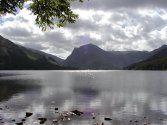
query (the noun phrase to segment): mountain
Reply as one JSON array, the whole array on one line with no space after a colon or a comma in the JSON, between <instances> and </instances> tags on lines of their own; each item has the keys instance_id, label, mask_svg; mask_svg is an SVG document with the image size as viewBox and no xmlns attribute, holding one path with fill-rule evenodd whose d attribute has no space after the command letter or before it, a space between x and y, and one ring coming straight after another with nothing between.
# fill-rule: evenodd
<instances>
[{"instance_id":1,"label":"mountain","mask_svg":"<svg viewBox=\"0 0 167 125\"><path fill-rule=\"evenodd\" d=\"M86 44L88 45L84 45L78 48L75 48L72 53L63 63L64 66L68 66L77 68L82 69L103 69L101 70L108 69L123 69L123 67L127 66L133 63L138 62L147 58L149 54L149 52L145 51L109 51L105 51L102 49L92 44Z\"/></svg>"},{"instance_id":2,"label":"mountain","mask_svg":"<svg viewBox=\"0 0 167 125\"><path fill-rule=\"evenodd\" d=\"M115 69L116 67L115 68L111 62L110 57L110 53L107 52L92 44L88 44L83 46L82 46L78 48L74 48L74 49L72 53L63 63L63 65L77 68L82 69Z\"/></svg>"},{"instance_id":3,"label":"mountain","mask_svg":"<svg viewBox=\"0 0 167 125\"><path fill-rule=\"evenodd\" d=\"M112 62L113 60L114 65L115 65L121 69L122 69L127 66L134 63L141 61L147 58L148 58L149 54L149 52L147 51L110 51Z\"/></svg>"},{"instance_id":4,"label":"mountain","mask_svg":"<svg viewBox=\"0 0 167 125\"><path fill-rule=\"evenodd\" d=\"M41 52L41 51L34 50L20 46L15 44L9 40L4 38L1 35L0 37L0 69L3 70L37 70L35 69L39 70L52 69L57 69L62 70L60 69L65 69L64 67L60 66L59 62L63 61L59 58L55 56Z\"/></svg>"},{"instance_id":5,"label":"mountain","mask_svg":"<svg viewBox=\"0 0 167 125\"><path fill-rule=\"evenodd\" d=\"M150 57L145 60L131 65L126 68L126 69L133 70L131 69L136 70L166 70L167 68L167 45L164 45L159 48L151 52L150 53Z\"/></svg>"},{"instance_id":6,"label":"mountain","mask_svg":"<svg viewBox=\"0 0 167 125\"><path fill-rule=\"evenodd\" d=\"M50 54L40 51L33 49L29 48L25 48L29 50L29 51L33 51L32 52L37 54L42 55L51 60L55 60L53 61L58 63L57 64L61 65L61 64L64 60L58 57L51 54Z\"/></svg>"},{"instance_id":7,"label":"mountain","mask_svg":"<svg viewBox=\"0 0 167 125\"><path fill-rule=\"evenodd\" d=\"M9 40L4 38L0 35L0 70L53 70L74 69L83 69L104 70L114 70L127 69L132 70L130 69L139 70L160 70L167 69L167 45L164 45L159 48L154 50L150 52L146 51L106 51L92 44L83 45L78 48L74 48L73 52L69 56L66 60L63 60L58 57L36 50L29 48L28 48L15 44ZM74 68L69 68L69 67L73 67Z\"/></svg>"}]
</instances>

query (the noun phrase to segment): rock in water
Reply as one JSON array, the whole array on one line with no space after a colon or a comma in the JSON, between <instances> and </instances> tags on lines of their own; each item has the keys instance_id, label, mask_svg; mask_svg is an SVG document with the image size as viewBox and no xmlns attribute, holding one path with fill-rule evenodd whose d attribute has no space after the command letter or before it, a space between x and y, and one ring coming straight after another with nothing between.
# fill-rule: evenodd
<instances>
[{"instance_id":1,"label":"rock in water","mask_svg":"<svg viewBox=\"0 0 167 125\"><path fill-rule=\"evenodd\" d=\"M79 116L83 114L83 112L76 110L72 111L71 112Z\"/></svg>"},{"instance_id":2,"label":"rock in water","mask_svg":"<svg viewBox=\"0 0 167 125\"><path fill-rule=\"evenodd\" d=\"M26 112L26 117L29 117L34 114L30 112Z\"/></svg>"},{"instance_id":3,"label":"rock in water","mask_svg":"<svg viewBox=\"0 0 167 125\"><path fill-rule=\"evenodd\" d=\"M21 123L16 123L16 125L23 125L23 122L19 122Z\"/></svg>"},{"instance_id":4,"label":"rock in water","mask_svg":"<svg viewBox=\"0 0 167 125\"><path fill-rule=\"evenodd\" d=\"M113 120L110 118L104 118L104 120L109 121Z\"/></svg>"},{"instance_id":5,"label":"rock in water","mask_svg":"<svg viewBox=\"0 0 167 125\"><path fill-rule=\"evenodd\" d=\"M38 123L43 124L47 121L47 118L39 118L37 119L41 122Z\"/></svg>"},{"instance_id":6,"label":"rock in water","mask_svg":"<svg viewBox=\"0 0 167 125\"><path fill-rule=\"evenodd\" d=\"M58 108L55 108L55 110L58 110Z\"/></svg>"}]
</instances>

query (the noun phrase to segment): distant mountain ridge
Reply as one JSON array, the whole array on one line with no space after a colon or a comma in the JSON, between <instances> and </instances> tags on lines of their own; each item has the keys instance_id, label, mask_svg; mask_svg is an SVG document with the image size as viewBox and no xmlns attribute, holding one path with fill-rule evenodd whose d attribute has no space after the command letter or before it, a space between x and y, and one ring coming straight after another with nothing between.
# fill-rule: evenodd
<instances>
[{"instance_id":1,"label":"distant mountain ridge","mask_svg":"<svg viewBox=\"0 0 167 125\"><path fill-rule=\"evenodd\" d=\"M102 49L92 44L86 44L88 45L84 45L78 48L75 48L72 53L63 63L64 66L68 66L77 68L82 69L112 69L110 70L122 69L127 66L134 63L145 59L149 56L149 52L145 51L109 51L105 51Z\"/></svg>"},{"instance_id":2,"label":"distant mountain ridge","mask_svg":"<svg viewBox=\"0 0 167 125\"><path fill-rule=\"evenodd\" d=\"M68 56L66 60L64 60L56 56L42 52L42 51L35 50L30 48L28 48L15 44L9 40L4 38L0 35L0 70L53 70L76 69L81 69L86 70L84 69L97 70L120 70L124 69L133 70L167 70L167 45L164 45L159 48L154 50L150 52L146 51L106 51L92 44L87 44L74 49L70 55Z\"/></svg>"},{"instance_id":3,"label":"distant mountain ridge","mask_svg":"<svg viewBox=\"0 0 167 125\"><path fill-rule=\"evenodd\" d=\"M125 69L134 70L167 70L167 45L165 45L161 46L161 47L150 52L150 55L148 59L147 57L147 59L137 63L131 65L125 68Z\"/></svg>"},{"instance_id":4,"label":"distant mountain ridge","mask_svg":"<svg viewBox=\"0 0 167 125\"><path fill-rule=\"evenodd\" d=\"M74 48L73 52L72 53L63 63L63 65L68 66L70 66L81 69L114 69L117 67L114 67L112 63L108 60L110 56L110 53L107 52L92 44L89 44L82 46L78 48Z\"/></svg>"},{"instance_id":5,"label":"distant mountain ridge","mask_svg":"<svg viewBox=\"0 0 167 125\"><path fill-rule=\"evenodd\" d=\"M31 70L53 69L57 69L61 70L62 69L67 69L63 67L58 63L62 60L61 59L52 55L44 53L40 51L34 50L18 45L15 44L9 40L4 38L1 35L0 38L0 69L3 70L24 70L22 69L26 70L29 69L27 70L33 69Z\"/></svg>"}]
</instances>

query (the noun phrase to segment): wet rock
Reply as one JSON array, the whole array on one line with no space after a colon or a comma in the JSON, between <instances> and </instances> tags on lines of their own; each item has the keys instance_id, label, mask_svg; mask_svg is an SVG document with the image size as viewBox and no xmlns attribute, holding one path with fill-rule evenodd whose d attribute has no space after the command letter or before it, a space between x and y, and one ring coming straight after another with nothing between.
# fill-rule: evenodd
<instances>
[{"instance_id":1,"label":"wet rock","mask_svg":"<svg viewBox=\"0 0 167 125\"><path fill-rule=\"evenodd\" d=\"M135 120L137 121L133 121L137 123L139 121Z\"/></svg>"},{"instance_id":2,"label":"wet rock","mask_svg":"<svg viewBox=\"0 0 167 125\"><path fill-rule=\"evenodd\" d=\"M21 120L23 121L23 122L27 120L25 118Z\"/></svg>"},{"instance_id":3,"label":"wet rock","mask_svg":"<svg viewBox=\"0 0 167 125\"><path fill-rule=\"evenodd\" d=\"M30 112L26 112L26 117L29 117L33 115L34 114Z\"/></svg>"},{"instance_id":4,"label":"wet rock","mask_svg":"<svg viewBox=\"0 0 167 125\"><path fill-rule=\"evenodd\" d=\"M55 108L55 110L58 110L58 108Z\"/></svg>"},{"instance_id":5,"label":"wet rock","mask_svg":"<svg viewBox=\"0 0 167 125\"><path fill-rule=\"evenodd\" d=\"M72 110L74 111L70 111L73 113L74 113L74 114L79 116L83 114L83 112L76 110Z\"/></svg>"},{"instance_id":6,"label":"wet rock","mask_svg":"<svg viewBox=\"0 0 167 125\"><path fill-rule=\"evenodd\" d=\"M43 124L47 121L40 121L40 124Z\"/></svg>"},{"instance_id":7,"label":"wet rock","mask_svg":"<svg viewBox=\"0 0 167 125\"><path fill-rule=\"evenodd\" d=\"M113 119L109 118L105 117L107 118L104 118L105 121L111 121Z\"/></svg>"},{"instance_id":8,"label":"wet rock","mask_svg":"<svg viewBox=\"0 0 167 125\"><path fill-rule=\"evenodd\" d=\"M16 123L16 125L23 125L23 122L18 122L20 123Z\"/></svg>"},{"instance_id":9,"label":"wet rock","mask_svg":"<svg viewBox=\"0 0 167 125\"><path fill-rule=\"evenodd\" d=\"M38 118L38 120L42 121L46 121L48 119L46 118Z\"/></svg>"},{"instance_id":10,"label":"wet rock","mask_svg":"<svg viewBox=\"0 0 167 125\"><path fill-rule=\"evenodd\" d=\"M37 119L41 122L38 123L43 124L47 121L47 118L39 118Z\"/></svg>"}]
</instances>

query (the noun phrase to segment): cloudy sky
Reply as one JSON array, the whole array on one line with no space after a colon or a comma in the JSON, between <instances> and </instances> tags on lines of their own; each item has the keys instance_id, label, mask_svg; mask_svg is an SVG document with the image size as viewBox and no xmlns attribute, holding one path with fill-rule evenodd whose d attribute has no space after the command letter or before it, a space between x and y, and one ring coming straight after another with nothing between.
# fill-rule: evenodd
<instances>
[{"instance_id":1,"label":"cloudy sky","mask_svg":"<svg viewBox=\"0 0 167 125\"><path fill-rule=\"evenodd\" d=\"M68 25L64 28L59 28L55 27L55 29L42 32L34 22L35 17L30 11L25 8L16 15L7 15L0 18L0 34L16 43L32 48L50 53L65 59L72 51L74 47L78 47L85 44L92 43L104 49L109 51L114 50L152 50L159 47L164 44L167 44L167 0L90 0L85 2L82 4L77 2L72 5L72 7L75 13L79 14L79 20L74 24Z\"/></svg>"}]
</instances>

